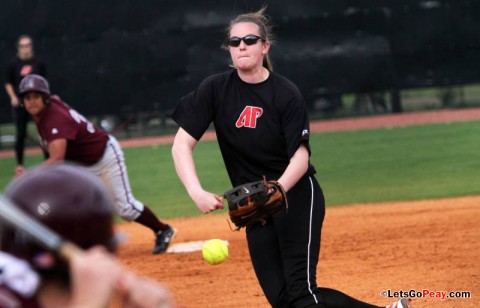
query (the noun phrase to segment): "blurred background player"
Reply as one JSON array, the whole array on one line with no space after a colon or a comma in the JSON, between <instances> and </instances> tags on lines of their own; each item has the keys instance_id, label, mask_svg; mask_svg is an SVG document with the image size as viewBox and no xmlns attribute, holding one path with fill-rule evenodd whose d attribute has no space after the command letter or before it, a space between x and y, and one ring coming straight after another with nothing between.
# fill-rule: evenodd
<instances>
[{"instance_id":1,"label":"blurred background player","mask_svg":"<svg viewBox=\"0 0 480 308\"><path fill-rule=\"evenodd\" d=\"M67 240L76 244L86 251L73 257L68 263L52 252L44 249L25 234L12 226L2 225L0 240L2 251L0 255L0 307L108 307L111 302L118 303L123 307L173 307L173 301L168 290L156 282L136 275L122 266L111 254L116 248L113 226L113 201L101 180L85 168L66 164L56 164L36 168L15 179L7 189L5 196L25 213L51 229ZM39 205L45 210L39 212Z\"/></svg>"},{"instance_id":2,"label":"blurred background player","mask_svg":"<svg viewBox=\"0 0 480 308\"><path fill-rule=\"evenodd\" d=\"M21 82L19 88L19 94L26 110L33 117L44 148L48 150L49 158L42 164L46 165L64 160L79 163L86 166L96 174L102 178L113 195L117 210L120 216L128 221L135 221L153 230L156 237L153 254L158 254L166 251L176 232L172 226L162 223L150 209L133 196L128 177L127 170L122 149L116 139L91 123L84 117L65 103L57 96L51 96L48 81L40 75L33 74L25 77Z\"/></svg>"},{"instance_id":3,"label":"blurred background player","mask_svg":"<svg viewBox=\"0 0 480 308\"><path fill-rule=\"evenodd\" d=\"M12 109L13 120L15 127L15 146L14 144L17 166L15 172L17 174L22 172L24 168L24 155L25 141L27 134L27 127L30 117L23 107L19 98L18 88L21 81L27 74L37 74L46 77L46 66L39 58L35 56L33 48L33 41L31 37L27 35L21 35L17 40L16 44L17 52L8 65L6 75L5 89L10 98ZM44 151L45 158L48 158L48 154Z\"/></svg>"},{"instance_id":4,"label":"blurred background player","mask_svg":"<svg viewBox=\"0 0 480 308\"><path fill-rule=\"evenodd\" d=\"M325 213L325 203L323 193L315 177L315 168L310 164L309 123L306 105L301 93L291 81L273 71L268 55L272 39L268 18L262 9L257 12L240 15L230 22L227 33L227 47L233 63L232 70L208 77L202 81L197 89L184 97L171 116L180 126L173 144L172 153L178 175L195 204L201 212L208 213L224 207L220 197L203 189L198 178L193 158L193 149L213 121L223 159L233 187L260 180L266 175L266 180L278 180L287 193L288 210L272 217L264 224L260 222L246 227L246 234L250 256L257 278L270 305L274 307L355 307L372 308L377 306L362 302L334 289L317 287L316 272L320 249L321 231ZM404 299L393 306L406 308L407 301Z\"/></svg>"}]
</instances>

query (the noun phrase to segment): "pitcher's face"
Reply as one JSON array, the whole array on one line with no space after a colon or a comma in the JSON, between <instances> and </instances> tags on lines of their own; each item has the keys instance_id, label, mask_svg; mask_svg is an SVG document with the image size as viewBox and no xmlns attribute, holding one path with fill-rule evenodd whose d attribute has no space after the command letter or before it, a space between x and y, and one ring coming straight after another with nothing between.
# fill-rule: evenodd
<instances>
[{"instance_id":1,"label":"pitcher's face","mask_svg":"<svg viewBox=\"0 0 480 308\"><path fill-rule=\"evenodd\" d=\"M260 36L258 25L252 22L241 22L232 26L230 33L228 44L228 48L234 65L238 70L246 71L255 70L262 67L264 57L268 52L270 45L265 39Z\"/></svg>"}]
</instances>

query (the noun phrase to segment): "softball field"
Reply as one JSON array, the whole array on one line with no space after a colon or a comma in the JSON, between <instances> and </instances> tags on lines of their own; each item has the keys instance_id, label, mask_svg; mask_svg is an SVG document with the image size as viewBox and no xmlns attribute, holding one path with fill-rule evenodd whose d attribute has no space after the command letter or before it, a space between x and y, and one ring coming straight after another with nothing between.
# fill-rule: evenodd
<instances>
[{"instance_id":1,"label":"softball field","mask_svg":"<svg viewBox=\"0 0 480 308\"><path fill-rule=\"evenodd\" d=\"M324 225L320 260L317 272L317 279L319 286L335 288L360 299L379 305L391 304L401 291L414 297L414 307L476 307L480 305L480 266L478 260L480 253L479 237L480 196L447 199L367 204L328 208ZM224 209L218 213L188 218L167 220L179 230L174 243L207 240L213 238L228 240L230 256L225 263L213 266L204 262L200 251L180 253L171 253L155 256L149 255L154 236L146 229L134 224L118 224L116 229L126 235L127 241L119 248L119 256L122 262L140 273L160 281L170 288L180 307L269 307L258 284L249 259L244 230L237 232L231 231L227 222L228 214ZM448 110L347 119L312 123L312 131L345 130L471 120L480 119L480 109ZM146 138L141 140L123 142L123 147L169 142L168 138ZM212 133L205 138L215 138Z\"/></svg>"}]
</instances>

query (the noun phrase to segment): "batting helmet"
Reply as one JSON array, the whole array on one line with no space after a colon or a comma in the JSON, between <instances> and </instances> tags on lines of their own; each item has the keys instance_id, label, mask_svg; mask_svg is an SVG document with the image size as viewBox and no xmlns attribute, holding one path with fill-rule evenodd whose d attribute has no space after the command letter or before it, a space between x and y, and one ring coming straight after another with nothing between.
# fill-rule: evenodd
<instances>
[{"instance_id":1,"label":"batting helmet","mask_svg":"<svg viewBox=\"0 0 480 308\"><path fill-rule=\"evenodd\" d=\"M87 248L97 245L102 245L112 252L116 246L113 237L113 202L102 181L89 171L81 167L67 164L58 164L44 167L38 167L26 173L12 182L5 192L5 196L14 204L30 216L59 234L64 238L76 244L82 248ZM3 226L0 238L1 250L28 261L38 269L55 269L66 270L66 263L56 257L54 262L46 266L39 263L36 258L40 255L45 255L46 250L40 246L30 237L25 233L9 226Z\"/></svg>"},{"instance_id":2,"label":"batting helmet","mask_svg":"<svg viewBox=\"0 0 480 308\"><path fill-rule=\"evenodd\" d=\"M39 75L35 74L31 74L26 76L21 80L19 87L19 94L22 96L28 92L31 91L35 91L40 92L47 95L50 95L50 89L48 81L43 77Z\"/></svg>"}]
</instances>

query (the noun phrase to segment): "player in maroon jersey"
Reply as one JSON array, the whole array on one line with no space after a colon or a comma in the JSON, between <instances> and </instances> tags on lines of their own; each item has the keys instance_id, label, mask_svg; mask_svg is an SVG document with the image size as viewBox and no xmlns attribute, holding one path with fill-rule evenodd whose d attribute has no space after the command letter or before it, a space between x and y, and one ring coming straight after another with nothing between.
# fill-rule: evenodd
<instances>
[{"instance_id":1,"label":"player in maroon jersey","mask_svg":"<svg viewBox=\"0 0 480 308\"><path fill-rule=\"evenodd\" d=\"M158 254L166 251L176 232L172 226L161 222L149 208L134 198L131 190L122 149L116 139L91 123L87 119L61 100L58 96L50 95L50 88L47 80L39 75L32 74L25 77L20 83L19 92L26 110L33 117L44 148L48 150L50 156L44 163L46 165L63 160L75 162L86 166L92 171L103 179L114 197L118 214L127 221L135 221L151 229L156 237L153 254Z\"/></svg>"}]
</instances>

